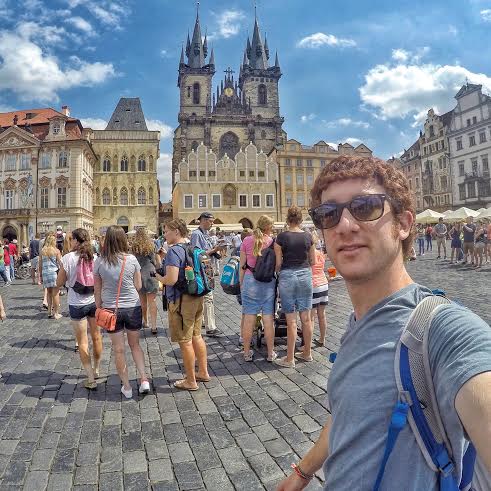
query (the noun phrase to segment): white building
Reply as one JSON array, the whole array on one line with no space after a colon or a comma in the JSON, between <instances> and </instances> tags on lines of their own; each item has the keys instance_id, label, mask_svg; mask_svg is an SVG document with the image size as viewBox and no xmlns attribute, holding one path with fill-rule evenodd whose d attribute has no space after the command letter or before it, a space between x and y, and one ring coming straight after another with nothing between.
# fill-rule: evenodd
<instances>
[{"instance_id":1,"label":"white building","mask_svg":"<svg viewBox=\"0 0 491 491\"><path fill-rule=\"evenodd\" d=\"M489 161L491 154L491 97L482 93L482 86L466 83L456 95L457 105L453 111L448 134L450 151L450 162L452 175L453 207L465 206L475 209L483 207L491 207L491 183Z\"/></svg>"}]
</instances>

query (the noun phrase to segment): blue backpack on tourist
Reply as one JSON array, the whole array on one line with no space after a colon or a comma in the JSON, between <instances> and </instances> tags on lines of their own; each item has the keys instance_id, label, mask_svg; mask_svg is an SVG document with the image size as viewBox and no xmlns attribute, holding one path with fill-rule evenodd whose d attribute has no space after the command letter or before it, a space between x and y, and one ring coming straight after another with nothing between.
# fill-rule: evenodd
<instances>
[{"instance_id":1,"label":"blue backpack on tourist","mask_svg":"<svg viewBox=\"0 0 491 491\"><path fill-rule=\"evenodd\" d=\"M399 398L393 409L389 426L385 451L373 491L378 491L382 482L385 468L400 432L408 422L424 457L430 468L436 473L440 491L463 491L478 490L482 475L487 473L477 466L476 478L473 484L474 470L476 459L476 450L470 441L462 462L462 476L460 484L454 474L456 467L450 442L445 430L438 406L429 361L429 333L433 317L441 307L453 303L444 296L445 292L441 290L434 290L432 295L422 300L413 311L404 329L396 349L395 364L396 380L399 392ZM483 478L489 483L489 476Z\"/></svg>"},{"instance_id":2,"label":"blue backpack on tourist","mask_svg":"<svg viewBox=\"0 0 491 491\"><path fill-rule=\"evenodd\" d=\"M214 274L211 260L206 251L188 244L176 244L185 251L184 278L181 277L175 285L177 289L186 294L193 296L203 296L213 291L214 287Z\"/></svg>"},{"instance_id":3,"label":"blue backpack on tourist","mask_svg":"<svg viewBox=\"0 0 491 491\"><path fill-rule=\"evenodd\" d=\"M223 291L227 294L236 295L240 294L240 258L236 256L232 256L229 260L224 266L220 281Z\"/></svg>"}]
</instances>

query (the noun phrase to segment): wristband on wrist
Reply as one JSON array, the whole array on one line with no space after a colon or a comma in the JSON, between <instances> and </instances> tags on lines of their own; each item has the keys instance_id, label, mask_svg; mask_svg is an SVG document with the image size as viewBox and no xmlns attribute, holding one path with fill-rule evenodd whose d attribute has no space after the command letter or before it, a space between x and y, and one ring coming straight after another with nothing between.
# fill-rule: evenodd
<instances>
[{"instance_id":1,"label":"wristband on wrist","mask_svg":"<svg viewBox=\"0 0 491 491\"><path fill-rule=\"evenodd\" d=\"M297 464L293 463L292 462L291 467L297 476L306 481L309 482L313 479L314 475L315 474L307 474L301 470L301 469Z\"/></svg>"}]
</instances>

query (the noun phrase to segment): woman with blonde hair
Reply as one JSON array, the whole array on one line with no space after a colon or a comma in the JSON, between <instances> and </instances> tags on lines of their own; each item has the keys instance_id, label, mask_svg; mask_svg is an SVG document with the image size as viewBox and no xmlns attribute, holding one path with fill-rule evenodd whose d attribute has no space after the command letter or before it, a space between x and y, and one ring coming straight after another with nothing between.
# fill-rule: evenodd
<instances>
[{"instance_id":1,"label":"woman with blonde hair","mask_svg":"<svg viewBox=\"0 0 491 491\"><path fill-rule=\"evenodd\" d=\"M160 258L155 252L155 247L153 241L149 238L145 229L139 228L136 233L132 245L132 251L139 263L141 268L142 286L139 293L142 310L143 328L148 327L148 312L150 315L150 325L152 334L157 335L157 312L156 297L159 287L158 281L155 276L157 270L160 266Z\"/></svg>"},{"instance_id":2,"label":"woman with blonde hair","mask_svg":"<svg viewBox=\"0 0 491 491\"><path fill-rule=\"evenodd\" d=\"M312 331L311 315L312 303L312 276L311 265L315 264L315 250L311 234L303 230L300 226L303 220L301 209L296 206L291 206L288 211L286 222L288 226L288 230L279 234L275 243L276 263L276 268L279 273L279 289L282 311L286 314L287 326L287 356L276 360L277 364L283 367L295 367L295 357L306 362L313 361L311 353ZM297 334L297 312L299 312L302 328L303 342L304 340L303 351L295 353L295 346Z\"/></svg>"},{"instance_id":3,"label":"woman with blonde hair","mask_svg":"<svg viewBox=\"0 0 491 491\"><path fill-rule=\"evenodd\" d=\"M41 282L47 293L48 318L60 319L62 316L60 313L59 290L57 287L57 276L61 263L61 254L59 250L56 246L56 239L53 234L49 234L44 241L44 245L41 251L41 259L39 262L39 281Z\"/></svg>"},{"instance_id":4,"label":"woman with blonde hair","mask_svg":"<svg viewBox=\"0 0 491 491\"><path fill-rule=\"evenodd\" d=\"M94 253L90 240L89 232L81 227L66 235L71 240L71 251L62 256L62 265L58 274L57 285L60 287L66 284L68 288L68 301L69 313L81 361L87 376L85 386L89 391L98 388L95 379L99 376L99 367L102 354L102 340L100 329L96 324L95 316L96 310L93 281ZM89 349L88 332L89 326L93 350L93 364Z\"/></svg>"},{"instance_id":5,"label":"woman with blonde hair","mask_svg":"<svg viewBox=\"0 0 491 491\"><path fill-rule=\"evenodd\" d=\"M250 348L251 339L257 315L262 313L266 341L268 353L267 361L272 362L278 357L274 349L274 315L276 284L275 278L268 282L260 282L255 279L253 273L257 260L265 249L271 246L273 242L272 233L274 222L269 216L264 215L259 218L252 235L244 238L240 250L240 277L243 319L243 334L244 360L249 362L253 360L253 352Z\"/></svg>"},{"instance_id":6,"label":"woman with blonde hair","mask_svg":"<svg viewBox=\"0 0 491 491\"><path fill-rule=\"evenodd\" d=\"M109 333L115 358L116 368L122 382L121 393L128 399L132 398L132 388L130 384L125 354L125 332L135 365L140 376L139 394L146 394L151 390L145 370L145 357L140 345L140 330L142 326L142 312L138 292L141 288L140 265L134 256L128 253L129 247L127 237L123 229L118 226L110 226L107 230L101 254L95 261L94 270L94 290L96 307L115 311L117 317L115 330Z\"/></svg>"},{"instance_id":7,"label":"woman with blonde hair","mask_svg":"<svg viewBox=\"0 0 491 491\"><path fill-rule=\"evenodd\" d=\"M315 230L311 232L311 233L315 248L315 262L311 265L312 273L313 292L312 299L312 306L311 315L312 329L314 325L314 315L317 313L320 335L319 339L313 342L319 346L324 346L327 327L325 308L328 304L328 279L325 273L325 256L321 248L319 236Z\"/></svg>"}]
</instances>

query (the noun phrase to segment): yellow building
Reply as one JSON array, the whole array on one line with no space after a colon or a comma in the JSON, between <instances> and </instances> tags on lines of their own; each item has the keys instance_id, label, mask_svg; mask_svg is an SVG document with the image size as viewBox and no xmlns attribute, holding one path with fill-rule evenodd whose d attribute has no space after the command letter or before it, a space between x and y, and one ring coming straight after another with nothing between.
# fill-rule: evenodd
<instances>
[{"instance_id":1,"label":"yellow building","mask_svg":"<svg viewBox=\"0 0 491 491\"><path fill-rule=\"evenodd\" d=\"M119 224L126 232L143 226L154 232L158 232L158 221L159 189L156 164L159 157L160 132L156 131L148 131L139 98L121 98L105 130L94 130L89 133L97 159L94 176L95 197L94 208L94 229L99 233L103 233L109 225Z\"/></svg>"},{"instance_id":2,"label":"yellow building","mask_svg":"<svg viewBox=\"0 0 491 491\"><path fill-rule=\"evenodd\" d=\"M262 152L258 152L256 147L251 143L244 150L240 149L233 161L226 156L217 161L217 155L201 143L196 150L191 152L186 160L180 162L176 176L176 183L173 190L173 216L182 219L188 224L193 224L199 215L206 210L213 212L216 224L226 223L231 224L241 223L245 227L253 228L260 216L265 214L271 216L274 220L278 220L278 169L276 163Z\"/></svg>"},{"instance_id":3,"label":"yellow building","mask_svg":"<svg viewBox=\"0 0 491 491\"><path fill-rule=\"evenodd\" d=\"M324 141L320 141L312 146L303 145L295 139L289 139L283 149L278 149L274 154L279 167L280 199L280 221L285 219L289 206L296 205L304 210L304 217L307 217L307 213L310 203L310 191L322 168L329 162L341 155L371 156L372 152L366 145L360 144L355 148L348 143L340 144L337 151Z\"/></svg>"},{"instance_id":4,"label":"yellow building","mask_svg":"<svg viewBox=\"0 0 491 491\"><path fill-rule=\"evenodd\" d=\"M35 233L53 231L60 225L65 232L80 227L92 230L93 222L92 204L93 186L93 167L96 157L91 145L78 119L70 117L69 108L64 106L61 112L48 108L23 110L0 114L0 233L3 238L16 239L22 244L28 244Z\"/></svg>"}]
</instances>

